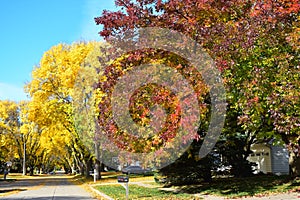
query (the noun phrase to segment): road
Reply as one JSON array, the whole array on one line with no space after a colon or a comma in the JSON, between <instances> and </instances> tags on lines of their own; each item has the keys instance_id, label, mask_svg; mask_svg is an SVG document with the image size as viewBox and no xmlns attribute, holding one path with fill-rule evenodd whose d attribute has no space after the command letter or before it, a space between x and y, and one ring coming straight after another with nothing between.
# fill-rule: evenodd
<instances>
[{"instance_id":1,"label":"road","mask_svg":"<svg viewBox=\"0 0 300 200\"><path fill-rule=\"evenodd\" d=\"M14 182L0 182L0 190L6 190L17 191L17 193L6 196L0 197L1 200L17 200L21 199L42 200L94 200L90 193L86 191L80 186L73 183L69 181L67 177L61 177L57 176L53 177L50 177L31 179L18 180Z\"/></svg>"}]
</instances>

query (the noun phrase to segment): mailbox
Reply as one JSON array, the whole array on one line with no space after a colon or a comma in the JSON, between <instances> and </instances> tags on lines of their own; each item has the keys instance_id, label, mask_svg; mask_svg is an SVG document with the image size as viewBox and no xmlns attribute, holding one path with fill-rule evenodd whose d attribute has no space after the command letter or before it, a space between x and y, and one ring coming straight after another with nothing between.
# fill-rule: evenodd
<instances>
[{"instance_id":1,"label":"mailbox","mask_svg":"<svg viewBox=\"0 0 300 200\"><path fill-rule=\"evenodd\" d=\"M118 182L121 183L128 183L129 181L129 177L125 176L118 176L117 179L118 177Z\"/></svg>"}]
</instances>

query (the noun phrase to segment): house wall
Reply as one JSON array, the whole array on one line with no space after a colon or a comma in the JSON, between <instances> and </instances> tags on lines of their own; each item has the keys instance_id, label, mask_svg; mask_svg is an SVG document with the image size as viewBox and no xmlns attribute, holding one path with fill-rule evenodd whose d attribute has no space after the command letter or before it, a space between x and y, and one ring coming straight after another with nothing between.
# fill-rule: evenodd
<instances>
[{"instance_id":1,"label":"house wall","mask_svg":"<svg viewBox=\"0 0 300 200\"><path fill-rule=\"evenodd\" d=\"M252 162L256 163L257 165L258 166L254 167L254 172L257 173L261 172L266 173L272 173L271 148L267 146L264 144L255 144L253 145L252 145L251 149L253 152L248 158L249 161Z\"/></svg>"},{"instance_id":2,"label":"house wall","mask_svg":"<svg viewBox=\"0 0 300 200\"><path fill-rule=\"evenodd\" d=\"M280 146L271 146L272 156L272 172L275 174L289 174L289 154L287 149Z\"/></svg>"}]
</instances>

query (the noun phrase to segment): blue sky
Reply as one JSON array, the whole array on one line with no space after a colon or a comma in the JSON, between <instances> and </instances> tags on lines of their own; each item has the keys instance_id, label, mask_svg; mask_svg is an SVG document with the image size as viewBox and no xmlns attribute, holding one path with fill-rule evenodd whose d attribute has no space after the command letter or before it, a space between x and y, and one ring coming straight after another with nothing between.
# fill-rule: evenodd
<instances>
[{"instance_id":1,"label":"blue sky","mask_svg":"<svg viewBox=\"0 0 300 200\"><path fill-rule=\"evenodd\" d=\"M0 65L1 69L0 78L0 100L7 99L17 101L27 99L23 89L25 83L31 81L31 72L34 66L38 65L43 53L58 43L70 43L81 40L102 40L97 33L101 30L100 26L95 25L94 21L94 17L99 16L103 9L111 10L115 9L114 0L53 0L49 1L33 0L1 0L0 3L1 10L0 15L1 20L0 43Z\"/></svg>"}]
</instances>

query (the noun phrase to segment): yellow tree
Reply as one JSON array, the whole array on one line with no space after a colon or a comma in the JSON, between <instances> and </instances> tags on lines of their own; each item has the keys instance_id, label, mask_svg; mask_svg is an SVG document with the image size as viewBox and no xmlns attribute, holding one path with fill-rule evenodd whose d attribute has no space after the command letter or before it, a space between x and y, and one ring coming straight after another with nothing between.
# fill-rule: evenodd
<instances>
[{"instance_id":1,"label":"yellow tree","mask_svg":"<svg viewBox=\"0 0 300 200\"><path fill-rule=\"evenodd\" d=\"M48 149L48 153L55 155L63 160L68 160L68 167L72 168L72 156L77 162L78 166L87 166L87 160L89 160L91 156L79 139L74 123L73 110L73 103L74 85L81 66L85 58L92 49L93 47L93 43L85 43L81 42L70 45L64 44L59 44L44 53L39 66L34 69L32 73L32 81L26 85L26 90L32 98L29 107L28 120L35 122L43 129L41 140L42 144Z\"/></svg>"},{"instance_id":2,"label":"yellow tree","mask_svg":"<svg viewBox=\"0 0 300 200\"><path fill-rule=\"evenodd\" d=\"M41 146L41 138L42 128L38 126L35 122L29 120L28 117L29 112L28 101L24 101L19 104L20 109L19 118L21 122L20 131L20 135L18 135L22 137L16 137L16 142L19 148L18 149L18 153L19 157L26 160L26 161L25 165L23 162L23 165L30 169L30 175L33 175L34 169L36 168L40 169L43 164L43 159L45 152L45 146Z\"/></svg>"},{"instance_id":3,"label":"yellow tree","mask_svg":"<svg viewBox=\"0 0 300 200\"><path fill-rule=\"evenodd\" d=\"M3 163L9 161L13 161L17 154L17 150L16 145L14 138L15 135L19 134L20 122L18 117L19 115L19 108L17 103L12 101L4 100L5 101L0 101L0 161Z\"/></svg>"},{"instance_id":4,"label":"yellow tree","mask_svg":"<svg viewBox=\"0 0 300 200\"><path fill-rule=\"evenodd\" d=\"M99 42L94 44L93 50L88 54L83 63L78 74L74 90L73 96L74 116L74 120L77 132L80 137L83 144L89 148L88 150L94 154L95 169L97 170L97 179L101 178L101 170L104 168L103 161L106 158L110 160L111 156L109 158L105 157L103 153L103 149L111 149L112 147L106 140L100 127L97 119L99 114L98 105L102 98L104 93L96 89L99 82L105 81L106 77L104 75L104 68L111 63L110 58L108 54L108 44ZM105 51L100 50L105 48ZM102 60L103 62L98 61Z\"/></svg>"},{"instance_id":5,"label":"yellow tree","mask_svg":"<svg viewBox=\"0 0 300 200\"><path fill-rule=\"evenodd\" d=\"M17 103L12 101L1 101L0 104L1 133L0 136L1 160L6 161L13 161L13 168L20 170L20 166L24 166L22 170L27 169L25 168L29 166L31 175L36 166L40 165L38 157L39 159L41 152L40 140L39 142L40 129L33 122L29 122L27 118L27 108L28 102L21 102ZM26 159L26 165L24 163Z\"/></svg>"}]
</instances>

